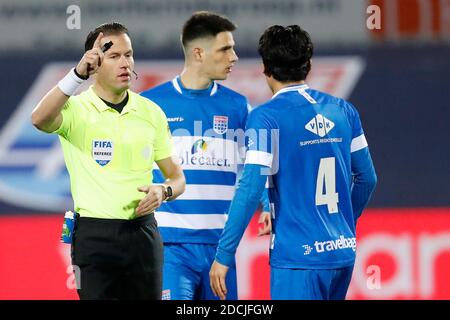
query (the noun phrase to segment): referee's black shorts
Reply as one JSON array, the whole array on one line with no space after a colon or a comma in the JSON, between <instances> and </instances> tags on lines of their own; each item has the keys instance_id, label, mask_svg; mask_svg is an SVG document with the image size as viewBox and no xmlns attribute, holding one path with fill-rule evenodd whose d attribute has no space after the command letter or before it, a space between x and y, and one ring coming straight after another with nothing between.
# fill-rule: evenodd
<instances>
[{"instance_id":1,"label":"referee's black shorts","mask_svg":"<svg viewBox=\"0 0 450 320\"><path fill-rule=\"evenodd\" d=\"M81 285L78 291L80 299L151 299L156 300L161 299L162 289L162 278L163 248L156 221L153 213L133 220L105 219L90 218L77 216L73 237L71 254L72 258L72 264L78 266L80 273L75 272L77 284Z\"/></svg>"}]
</instances>

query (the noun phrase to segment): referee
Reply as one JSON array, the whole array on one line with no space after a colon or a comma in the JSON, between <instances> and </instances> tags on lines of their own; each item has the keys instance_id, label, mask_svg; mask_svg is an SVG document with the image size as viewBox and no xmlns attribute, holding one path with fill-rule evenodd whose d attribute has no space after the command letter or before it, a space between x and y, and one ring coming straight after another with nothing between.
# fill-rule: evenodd
<instances>
[{"instance_id":1,"label":"referee","mask_svg":"<svg viewBox=\"0 0 450 320\"><path fill-rule=\"evenodd\" d=\"M77 276L79 299L161 299L163 247L153 212L165 201L174 199L185 190L185 178L176 158L172 158L173 152L166 116L156 104L129 90L134 64L131 41L126 27L118 23L108 23L98 27L87 36L84 55L78 64L52 89L40 101L32 114L32 124L43 132L59 134L67 168L70 175L72 196L74 201L76 219L72 242L72 263L80 268L81 272ZM167 178L161 185L151 185L154 161ZM74 96L76 91L89 77L93 77L93 85L81 94Z\"/></svg>"}]
</instances>

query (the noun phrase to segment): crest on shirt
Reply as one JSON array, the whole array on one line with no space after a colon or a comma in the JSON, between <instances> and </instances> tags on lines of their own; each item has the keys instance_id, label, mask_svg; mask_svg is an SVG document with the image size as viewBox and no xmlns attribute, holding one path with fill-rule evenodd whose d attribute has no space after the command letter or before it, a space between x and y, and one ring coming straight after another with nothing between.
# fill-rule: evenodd
<instances>
[{"instance_id":1,"label":"crest on shirt","mask_svg":"<svg viewBox=\"0 0 450 320\"><path fill-rule=\"evenodd\" d=\"M163 290L162 293L162 300L171 300L171 293L170 289L165 289L167 290Z\"/></svg>"},{"instance_id":2,"label":"crest on shirt","mask_svg":"<svg viewBox=\"0 0 450 320\"><path fill-rule=\"evenodd\" d=\"M228 128L228 117L226 116L214 116L213 127L214 132L219 133L217 134L222 134L226 132Z\"/></svg>"},{"instance_id":3,"label":"crest on shirt","mask_svg":"<svg viewBox=\"0 0 450 320\"><path fill-rule=\"evenodd\" d=\"M93 158L99 165L104 166L106 165L112 160L114 147L113 146L113 141L109 140L93 140L92 145L92 154Z\"/></svg>"}]
</instances>

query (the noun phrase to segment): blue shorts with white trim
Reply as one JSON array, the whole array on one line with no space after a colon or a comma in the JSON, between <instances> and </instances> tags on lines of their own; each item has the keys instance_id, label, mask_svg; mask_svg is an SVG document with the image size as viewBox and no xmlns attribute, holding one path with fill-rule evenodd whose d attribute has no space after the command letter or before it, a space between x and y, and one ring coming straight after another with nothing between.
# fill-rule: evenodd
<instances>
[{"instance_id":1,"label":"blue shorts with white trim","mask_svg":"<svg viewBox=\"0 0 450 320\"><path fill-rule=\"evenodd\" d=\"M163 287L162 300L218 300L219 298L214 296L210 287L209 272L215 256L217 245L207 244L190 244L166 243L164 246ZM231 267L228 272L226 277L227 295L226 300L237 300L237 286L236 271L235 267Z\"/></svg>"},{"instance_id":2,"label":"blue shorts with white trim","mask_svg":"<svg viewBox=\"0 0 450 320\"><path fill-rule=\"evenodd\" d=\"M274 300L344 300L351 280L353 269L353 265L348 267L337 269L297 269L271 268L271 298Z\"/></svg>"}]
</instances>

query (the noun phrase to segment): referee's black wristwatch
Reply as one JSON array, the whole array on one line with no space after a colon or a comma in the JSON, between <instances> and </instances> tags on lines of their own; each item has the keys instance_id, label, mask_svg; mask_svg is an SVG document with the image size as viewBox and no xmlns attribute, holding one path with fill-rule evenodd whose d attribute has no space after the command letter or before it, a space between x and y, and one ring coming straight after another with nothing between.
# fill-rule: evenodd
<instances>
[{"instance_id":1,"label":"referee's black wristwatch","mask_svg":"<svg viewBox=\"0 0 450 320\"><path fill-rule=\"evenodd\" d=\"M163 187L164 197L163 201L169 201L173 194L172 187L169 185L170 186L162 185Z\"/></svg>"}]
</instances>

